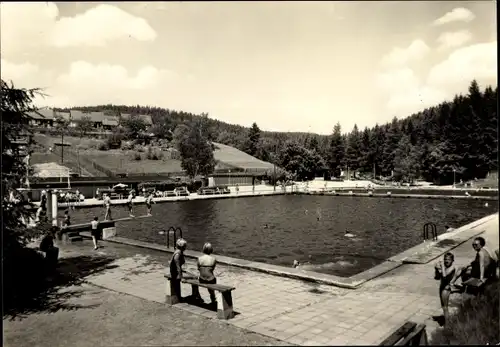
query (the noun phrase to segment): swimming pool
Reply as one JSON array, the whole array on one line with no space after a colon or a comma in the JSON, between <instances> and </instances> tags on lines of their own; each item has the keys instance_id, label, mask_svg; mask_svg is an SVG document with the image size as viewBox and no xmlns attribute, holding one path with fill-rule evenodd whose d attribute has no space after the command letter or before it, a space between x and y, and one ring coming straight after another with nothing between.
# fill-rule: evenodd
<instances>
[{"instance_id":1,"label":"swimming pool","mask_svg":"<svg viewBox=\"0 0 500 347\"><path fill-rule=\"evenodd\" d=\"M491 202L487 208L480 200L403 199L331 196L277 195L243 198L198 200L159 203L153 206L153 217L118 223L119 236L161 244L165 244L165 236L159 235L159 231L174 226L182 228L184 238L188 241L188 249L200 251L206 241L212 242L216 254L290 267L295 259L302 263L309 262L309 270L347 277L366 270L382 262L388 258L422 242L422 228L427 221L437 224L439 234L445 233L445 224L456 228L496 212L498 207ZM72 213L72 223L88 222L95 216L104 219L104 209L99 207L79 209ZM125 206L117 206L113 208L113 218L127 217L128 212ZM135 216L146 215L146 205L136 205ZM346 229L355 236L349 237L344 236Z\"/></svg>"}]
</instances>

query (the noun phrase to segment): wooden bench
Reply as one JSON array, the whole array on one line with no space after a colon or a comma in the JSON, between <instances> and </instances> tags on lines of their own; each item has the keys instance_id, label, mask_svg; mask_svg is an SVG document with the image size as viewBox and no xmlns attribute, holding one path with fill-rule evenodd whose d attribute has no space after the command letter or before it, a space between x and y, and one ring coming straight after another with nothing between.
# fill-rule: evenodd
<instances>
[{"instance_id":1,"label":"wooden bench","mask_svg":"<svg viewBox=\"0 0 500 347\"><path fill-rule=\"evenodd\" d=\"M426 326L423 324L419 324L409 321L394 332L381 343L380 342L380 346L411 346L428 345L427 334L425 330Z\"/></svg>"},{"instance_id":2,"label":"wooden bench","mask_svg":"<svg viewBox=\"0 0 500 347\"><path fill-rule=\"evenodd\" d=\"M210 289L216 291L217 305L217 318L226 320L234 317L232 294L232 291L236 288L218 284L211 284L199 283L198 279L190 278L186 278L181 281L191 285L192 293L192 297L199 297L199 287ZM163 276L167 279L166 284L166 303L170 305L175 305L181 301L182 297L178 297L173 285L172 279L170 273Z\"/></svg>"}]
</instances>

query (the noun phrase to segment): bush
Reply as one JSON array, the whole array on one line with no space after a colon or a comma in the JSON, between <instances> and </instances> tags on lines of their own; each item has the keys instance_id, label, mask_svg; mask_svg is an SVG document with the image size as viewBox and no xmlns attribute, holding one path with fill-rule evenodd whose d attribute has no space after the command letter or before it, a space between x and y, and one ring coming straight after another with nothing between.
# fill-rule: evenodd
<instances>
[{"instance_id":1,"label":"bush","mask_svg":"<svg viewBox=\"0 0 500 347\"><path fill-rule=\"evenodd\" d=\"M154 149L150 146L149 145L147 152L147 156L146 156L148 160L160 160L163 158L163 154L161 151L161 150Z\"/></svg>"},{"instance_id":2,"label":"bush","mask_svg":"<svg viewBox=\"0 0 500 347\"><path fill-rule=\"evenodd\" d=\"M132 150L134 149L134 145L133 141L124 141L126 142L122 142L121 149L122 150Z\"/></svg>"},{"instance_id":3,"label":"bush","mask_svg":"<svg viewBox=\"0 0 500 347\"><path fill-rule=\"evenodd\" d=\"M44 284L45 280L45 262L43 256L31 248L19 248L10 251L8 256L4 256L3 293L5 307L4 310L8 312L12 309L21 307L31 300L35 298L40 286Z\"/></svg>"},{"instance_id":4,"label":"bush","mask_svg":"<svg viewBox=\"0 0 500 347\"><path fill-rule=\"evenodd\" d=\"M432 335L431 340L431 344L438 345L476 345L497 344L500 342L499 323L499 298L500 284L498 281L486 288L485 293L481 295L467 299L459 308L458 312L450 316L449 323L442 329L436 330Z\"/></svg>"},{"instance_id":5,"label":"bush","mask_svg":"<svg viewBox=\"0 0 500 347\"><path fill-rule=\"evenodd\" d=\"M162 160L163 158L163 154L160 152L156 152L155 150L155 152L152 156L151 160Z\"/></svg>"},{"instance_id":6,"label":"bush","mask_svg":"<svg viewBox=\"0 0 500 347\"><path fill-rule=\"evenodd\" d=\"M109 150L109 146L107 142L102 142L104 143L100 143L98 146L98 150L105 151Z\"/></svg>"}]
</instances>

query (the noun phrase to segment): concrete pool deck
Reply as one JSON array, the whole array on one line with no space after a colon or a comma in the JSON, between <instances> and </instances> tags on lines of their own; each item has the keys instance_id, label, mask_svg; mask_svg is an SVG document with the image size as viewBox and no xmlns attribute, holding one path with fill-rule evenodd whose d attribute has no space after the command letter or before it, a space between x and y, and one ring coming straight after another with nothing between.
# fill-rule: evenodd
<instances>
[{"instance_id":1,"label":"concrete pool deck","mask_svg":"<svg viewBox=\"0 0 500 347\"><path fill-rule=\"evenodd\" d=\"M388 335L408 320L426 324L429 333L438 327L430 316L441 314L438 292L438 283L433 278L434 263L428 262L423 264L401 264L396 268L366 282L354 290L312 283L221 264L215 269L219 283L237 287L233 293L234 309L240 314L225 323L240 327L298 345L377 345ZM70 257L81 253L113 256L116 267L86 278L89 283L112 290L132 295L164 305L165 285L163 276L170 254L147 249L139 250L134 247L103 241L104 248L94 252L89 241L84 240L82 244L61 245L61 257ZM462 234L461 239L475 236L478 231L486 240L490 250L498 249L498 213L471 224L450 236L449 240L471 229L474 233ZM451 245L457 267L464 265L473 260L474 252L469 243ZM183 303L172 307L173 310L180 309L212 319L216 319L214 312ZM194 259L187 259L186 269L191 272L197 272ZM185 295L190 293L190 286L182 284L182 290ZM208 292L200 290L202 297L208 301ZM439 247L443 253L450 249Z\"/></svg>"}]
</instances>

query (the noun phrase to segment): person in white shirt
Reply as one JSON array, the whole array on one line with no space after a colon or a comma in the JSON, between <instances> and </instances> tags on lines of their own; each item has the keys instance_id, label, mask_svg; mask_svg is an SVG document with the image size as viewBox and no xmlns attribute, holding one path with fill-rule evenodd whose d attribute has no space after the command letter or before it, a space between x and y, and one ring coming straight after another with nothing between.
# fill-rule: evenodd
<instances>
[{"instance_id":1,"label":"person in white shirt","mask_svg":"<svg viewBox=\"0 0 500 347\"><path fill-rule=\"evenodd\" d=\"M130 192L130 193L127 200L127 207L128 205L129 213L130 217L134 217L133 212L133 201L134 195L133 197L133 192Z\"/></svg>"},{"instance_id":2,"label":"person in white shirt","mask_svg":"<svg viewBox=\"0 0 500 347\"><path fill-rule=\"evenodd\" d=\"M103 203L105 207L105 215L104 219L105 221L109 219L110 220L112 219L111 212L111 201L110 197L106 194L104 194L104 198Z\"/></svg>"}]
</instances>

